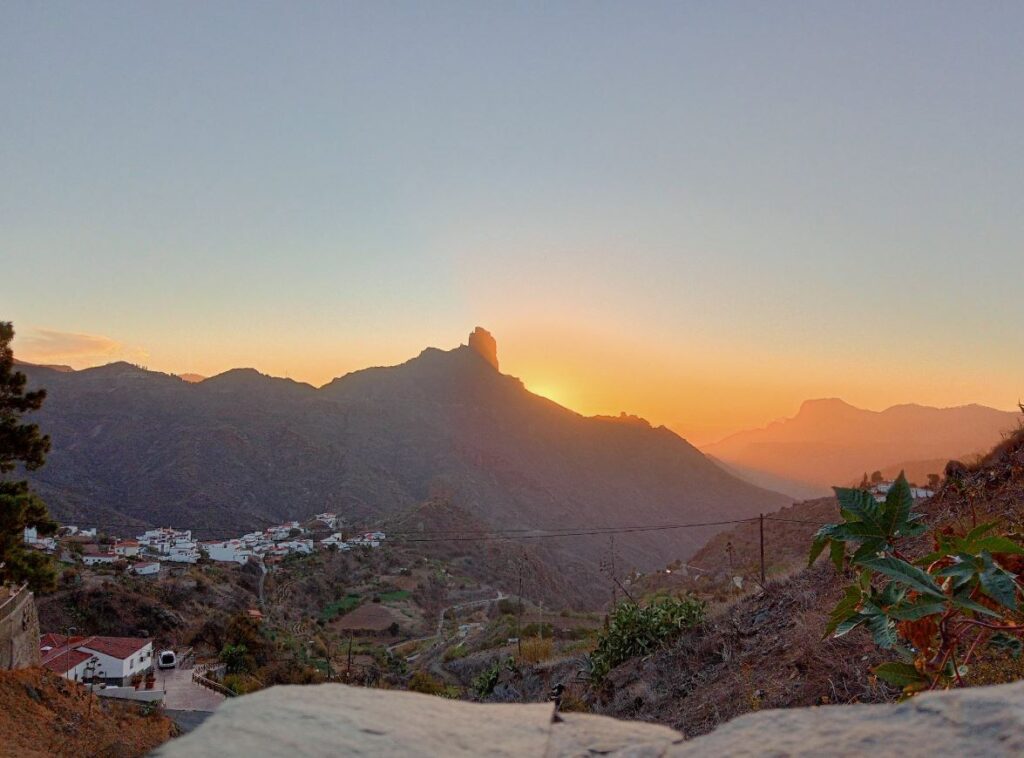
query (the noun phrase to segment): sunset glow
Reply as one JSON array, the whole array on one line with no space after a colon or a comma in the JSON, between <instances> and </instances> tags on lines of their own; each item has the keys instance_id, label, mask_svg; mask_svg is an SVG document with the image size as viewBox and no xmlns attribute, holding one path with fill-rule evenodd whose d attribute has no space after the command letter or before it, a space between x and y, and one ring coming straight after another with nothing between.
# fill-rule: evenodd
<instances>
[{"instance_id":1,"label":"sunset glow","mask_svg":"<svg viewBox=\"0 0 1024 758\"><path fill-rule=\"evenodd\" d=\"M197 4L185 15L168 8L110 19L83 6L15 4L4 9L0 40L10 65L0 68L8 115L3 121L0 255L9 269L1 314L16 323L18 354L26 360L83 367L123 359L166 372L212 375L241 365L319 385L352 370L407 361L427 345L454 348L477 323L496 334L504 371L582 414L634 412L701 442L791 413L808 397L837 396L868 409L909 402L944 406L976 402L1010 410L1024 394L1024 302L1019 295L1024 156L1018 144L1021 78L1020 9L930 8L929 34L916 38L922 20L908 5L879 14L854 6L808 9L660 5L644 14L604 5L581 28L569 13L544 16L526 7L437 9L410 24L402 6L265 7L251 16ZM951 69L949 49L968 51ZM915 38L913 65L907 59L907 36Z\"/></svg>"}]
</instances>

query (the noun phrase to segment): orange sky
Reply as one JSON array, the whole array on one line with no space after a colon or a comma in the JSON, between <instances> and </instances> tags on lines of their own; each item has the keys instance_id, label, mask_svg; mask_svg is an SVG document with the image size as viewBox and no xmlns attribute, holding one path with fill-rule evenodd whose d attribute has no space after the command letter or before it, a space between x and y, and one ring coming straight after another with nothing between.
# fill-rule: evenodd
<instances>
[{"instance_id":1,"label":"orange sky","mask_svg":"<svg viewBox=\"0 0 1024 758\"><path fill-rule=\"evenodd\" d=\"M698 445L794 413L805 398L838 396L858 406L879 409L904 401L941 406L977 402L1006 409L1015 407L1011 376L1005 378L1002 388L993 375L961 369L958 381L936 360L905 363L899 371L891 371L886 362L840 353L822 361L766 343L759 349L743 344L724 345L696 335L676 340L649 332L642 341L627 328L607 324L591 329L520 321L504 325L484 324L496 334L502 371L522 378L527 387L583 414L633 412L657 424L666 424ZM170 373L193 372L208 376L234 367L251 366L271 375L289 376L318 386L339 375L371 365L391 365L415 356L426 345L449 348L464 342L470 329L449 328L442 337L429 337L419 332L386 341L372 334L333 343L323 335L308 331L305 340L289 342L266 340L263 351L240 335L218 342L212 336L136 345L104 336L27 329L15 339L16 356L29 361L69 364L77 368L123 359Z\"/></svg>"},{"instance_id":2,"label":"orange sky","mask_svg":"<svg viewBox=\"0 0 1024 758\"><path fill-rule=\"evenodd\" d=\"M22 358L83 366L122 358L167 372L208 374L244 365L318 384L356 368L405 361L426 346L453 347L478 323L496 334L503 368L582 413L638 413L700 442L795 412L804 399L831 395L874 410L902 402L948 405L976 402L1011 410L1024 394L1024 152L1021 141L1024 4L890 4L885 13L859 3L775 4L692 3L630 4L432 3L399 2L245 6L149 4L130 13L86 3L5 3L0 28L0 90L5 94L0 144L0 318L14 321Z\"/></svg>"}]
</instances>

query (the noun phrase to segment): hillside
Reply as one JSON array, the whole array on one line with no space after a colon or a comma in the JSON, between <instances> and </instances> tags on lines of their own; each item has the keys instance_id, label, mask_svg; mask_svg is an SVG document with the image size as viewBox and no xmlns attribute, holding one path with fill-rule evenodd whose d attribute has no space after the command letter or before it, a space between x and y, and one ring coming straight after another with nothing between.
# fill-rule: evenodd
<instances>
[{"instance_id":1,"label":"hillside","mask_svg":"<svg viewBox=\"0 0 1024 758\"><path fill-rule=\"evenodd\" d=\"M0 754L30 758L47 758L51 756L107 756L125 758L144 755L176 734L176 728L171 721L157 712L142 716L138 705L118 703L91 695L84 686L72 683L47 670L34 668L0 672Z\"/></svg>"},{"instance_id":2,"label":"hillside","mask_svg":"<svg viewBox=\"0 0 1024 758\"><path fill-rule=\"evenodd\" d=\"M58 519L129 531L136 525L170 524L195 528L203 538L330 510L341 513L351 525L369 524L410 509L441 493L490 528L558 528L715 521L746 517L785 505L787 497L752 486L727 473L667 428L583 416L527 391L518 379L498 372L496 345L481 329L469 345L446 351L431 348L400 366L365 369L335 380L321 389L239 368L194 384L122 363L69 373L26 367L32 385L48 389L48 401L36 419L54 441L49 463L32 478ZM691 554L715 531L711 528L631 534L616 545L625 565L645 568ZM560 567L582 561L591 573L607 547L607 538L582 536L559 545Z\"/></svg>"},{"instance_id":3,"label":"hillside","mask_svg":"<svg viewBox=\"0 0 1024 758\"><path fill-rule=\"evenodd\" d=\"M1020 413L972 405L949 408L934 408L917 405L899 405L877 412L857 408L837 399L806 401L794 417L775 422L763 428L739 433L703 448L704 452L719 460L733 472L752 482L786 492L796 497L823 496L830 493L830 487L859 481L865 472L911 466L923 485L929 473L940 473L943 462L977 451L988 450L1019 425ZM923 471L929 462L939 466L933 470Z\"/></svg>"},{"instance_id":4,"label":"hillside","mask_svg":"<svg viewBox=\"0 0 1024 758\"><path fill-rule=\"evenodd\" d=\"M706 733L725 720L750 711L827 703L877 702L896 699L899 694L880 684L868 671L873 664L893 658L875 647L868 634L860 628L839 639L821 639L829 613L852 575L838 574L823 556L814 566L768 582L766 587L716 609L703 628L683 635L675 644L642 660L633 659L612 672L597 706L602 713L665 723L691 736ZM945 483L932 499L914 505L927 523L963 534L982 521L997 521L1009 532L1019 531L1024 521L1024 431L1017 431L971 467L954 462L947 467ZM722 566L723 542L731 541L749 555L757 535L744 525L717 536L692 559L695 564ZM814 524L794 523L768 551L781 557L794 569L802 551L806 554ZM1007 682L1021 677L1020 665L1008 659L987 666L976 664L965 675L966 684ZM816 521L829 519L837 507L832 499L799 504L782 512L789 517ZM928 552L932 545L923 538L905 546L911 557Z\"/></svg>"}]
</instances>

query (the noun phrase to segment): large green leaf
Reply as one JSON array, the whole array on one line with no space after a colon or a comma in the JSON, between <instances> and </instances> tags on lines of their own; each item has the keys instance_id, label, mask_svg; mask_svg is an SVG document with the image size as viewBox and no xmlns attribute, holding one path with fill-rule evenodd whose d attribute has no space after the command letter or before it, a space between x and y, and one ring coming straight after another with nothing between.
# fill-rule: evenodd
<instances>
[{"instance_id":1,"label":"large green leaf","mask_svg":"<svg viewBox=\"0 0 1024 758\"><path fill-rule=\"evenodd\" d=\"M834 633L834 637L838 638L843 636L854 629L868 621L870 617L857 613L839 623L835 629Z\"/></svg>"},{"instance_id":2,"label":"large green leaf","mask_svg":"<svg viewBox=\"0 0 1024 758\"><path fill-rule=\"evenodd\" d=\"M867 626L871 633L875 643L880 647L887 649L893 647L897 643L897 638L894 626L891 620L884 613L880 612L867 616Z\"/></svg>"},{"instance_id":3,"label":"large green leaf","mask_svg":"<svg viewBox=\"0 0 1024 758\"><path fill-rule=\"evenodd\" d=\"M880 527L879 519L881 515L881 508L872 494L868 491L857 488L843 488L835 487L834 489L842 514L847 521L865 521Z\"/></svg>"},{"instance_id":4,"label":"large green leaf","mask_svg":"<svg viewBox=\"0 0 1024 758\"><path fill-rule=\"evenodd\" d=\"M832 539L837 539L845 541L855 541L859 542L868 539L888 540L888 534L881 526L865 522L854 521L834 525L830 535Z\"/></svg>"},{"instance_id":5,"label":"large green leaf","mask_svg":"<svg viewBox=\"0 0 1024 758\"><path fill-rule=\"evenodd\" d=\"M870 539L864 541L852 555L851 562L855 564L861 563L866 559L877 557L882 553L886 543L880 539Z\"/></svg>"},{"instance_id":6,"label":"large green leaf","mask_svg":"<svg viewBox=\"0 0 1024 758\"><path fill-rule=\"evenodd\" d=\"M973 556L965 555L963 556L958 556L958 562L942 568L935 572L937 576L946 577L952 577L954 580L953 585L956 590L973 581L981 567L976 564Z\"/></svg>"},{"instance_id":7,"label":"large green leaf","mask_svg":"<svg viewBox=\"0 0 1024 758\"><path fill-rule=\"evenodd\" d=\"M882 519L882 524L887 534L891 536L897 534L910 518L913 499L911 490L903 472L899 476L889 489L884 505Z\"/></svg>"},{"instance_id":8,"label":"large green leaf","mask_svg":"<svg viewBox=\"0 0 1024 758\"><path fill-rule=\"evenodd\" d=\"M903 687L913 684L928 681L927 677L916 669L912 664L896 662L888 662L875 667L872 671L881 679L894 686Z\"/></svg>"},{"instance_id":9,"label":"large green leaf","mask_svg":"<svg viewBox=\"0 0 1024 758\"><path fill-rule=\"evenodd\" d=\"M966 594L957 594L953 596L953 603L955 607L961 610L970 611L978 614L991 616L998 618L1000 614L987 607L980 604L966 596Z\"/></svg>"},{"instance_id":10,"label":"large green leaf","mask_svg":"<svg viewBox=\"0 0 1024 758\"><path fill-rule=\"evenodd\" d=\"M997 526L998 522L988 522L977 526L960 540L954 540L956 547L950 552L977 552L973 547L974 542L979 539Z\"/></svg>"},{"instance_id":11,"label":"large green leaf","mask_svg":"<svg viewBox=\"0 0 1024 758\"><path fill-rule=\"evenodd\" d=\"M831 540L829 536L816 536L813 539L808 558L808 566L811 566Z\"/></svg>"},{"instance_id":12,"label":"large green leaf","mask_svg":"<svg viewBox=\"0 0 1024 758\"><path fill-rule=\"evenodd\" d=\"M983 557L987 557L986 563L988 567L979 575L979 579L982 591L987 596L1012 610L1017 610L1017 588L1013 575L998 566L991 563L991 557L986 553L982 553Z\"/></svg>"},{"instance_id":13,"label":"large green leaf","mask_svg":"<svg viewBox=\"0 0 1024 758\"><path fill-rule=\"evenodd\" d=\"M894 606L887 609L887 614L894 619L904 621L914 621L932 615L943 613L947 608L947 603L942 601L926 599L920 599L911 603Z\"/></svg>"},{"instance_id":14,"label":"large green leaf","mask_svg":"<svg viewBox=\"0 0 1024 758\"><path fill-rule=\"evenodd\" d=\"M1024 555L1024 548L1015 542L1005 537L994 535L977 539L970 548L970 552L975 552L986 551L990 553L998 553Z\"/></svg>"},{"instance_id":15,"label":"large green leaf","mask_svg":"<svg viewBox=\"0 0 1024 758\"><path fill-rule=\"evenodd\" d=\"M841 572L843 569L845 554L845 543L832 539L830 547L830 559L837 571Z\"/></svg>"},{"instance_id":16,"label":"large green leaf","mask_svg":"<svg viewBox=\"0 0 1024 758\"><path fill-rule=\"evenodd\" d=\"M824 637L827 637L834 632L841 623L856 615L856 611L861 601L862 595L861 590L855 585L850 585L845 590L843 596L830 613L829 618Z\"/></svg>"},{"instance_id":17,"label":"large green leaf","mask_svg":"<svg viewBox=\"0 0 1024 758\"><path fill-rule=\"evenodd\" d=\"M900 603L905 598L907 591L906 587L895 581L889 581L881 592L874 593L871 601L881 608L885 608Z\"/></svg>"},{"instance_id":18,"label":"large green leaf","mask_svg":"<svg viewBox=\"0 0 1024 758\"><path fill-rule=\"evenodd\" d=\"M931 576L921 569L905 561L891 557L883 557L861 560L860 565L890 577L923 594L936 598L944 598L945 596L941 589L935 584Z\"/></svg>"}]
</instances>

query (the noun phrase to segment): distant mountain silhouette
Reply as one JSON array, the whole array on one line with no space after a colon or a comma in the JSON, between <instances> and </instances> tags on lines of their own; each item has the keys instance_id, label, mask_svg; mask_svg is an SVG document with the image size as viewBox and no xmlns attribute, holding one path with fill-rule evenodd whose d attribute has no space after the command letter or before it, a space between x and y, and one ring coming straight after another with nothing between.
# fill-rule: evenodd
<instances>
[{"instance_id":1,"label":"distant mountain silhouette","mask_svg":"<svg viewBox=\"0 0 1024 758\"><path fill-rule=\"evenodd\" d=\"M218 535L329 510L341 512L350 523L361 524L400 514L440 494L493 528L552 528L639 525L729 520L778 509L790 499L734 478L670 430L633 420L587 418L526 390L521 381L497 371L497 350L491 335L478 328L468 345L446 351L430 348L400 366L364 369L319 388L241 368L195 383L121 363L65 374L26 366L32 385L48 389L48 401L37 419L54 441L49 463L32 477L58 518L80 522L158 524L199 527ZM615 541L621 565L648 568L694 552L716 527L623 534ZM543 541L569 565L583 563L591 576L608 550L608 537L582 536Z\"/></svg>"},{"instance_id":2,"label":"distant mountain silhouette","mask_svg":"<svg viewBox=\"0 0 1024 758\"><path fill-rule=\"evenodd\" d=\"M741 432L702 449L737 474L750 481L801 497L828 493L833 485L846 486L877 469L890 473L901 465L926 478L927 473L941 473L945 462L969 452L988 450L1001 439L1002 434L1017 427L1021 414L974 405L940 409L917 405L899 405L880 412L859 409L839 399L806 400L795 417L775 422L762 429ZM932 471L924 471L930 465L938 466Z\"/></svg>"},{"instance_id":3,"label":"distant mountain silhouette","mask_svg":"<svg viewBox=\"0 0 1024 758\"><path fill-rule=\"evenodd\" d=\"M74 370L71 366L62 364L36 364L30 363L16 359L14 359L14 364L22 368L45 368L64 373L73 372Z\"/></svg>"}]
</instances>

